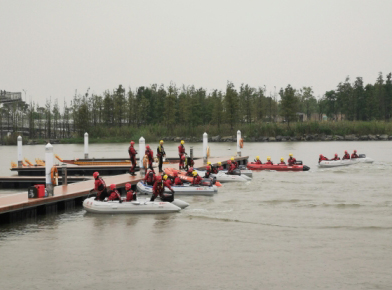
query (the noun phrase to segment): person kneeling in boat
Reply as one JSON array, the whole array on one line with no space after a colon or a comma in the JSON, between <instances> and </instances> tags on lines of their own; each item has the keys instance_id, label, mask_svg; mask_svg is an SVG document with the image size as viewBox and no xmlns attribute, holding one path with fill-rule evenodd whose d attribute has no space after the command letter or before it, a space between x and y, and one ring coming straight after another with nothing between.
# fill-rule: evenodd
<instances>
[{"instance_id":1,"label":"person kneeling in boat","mask_svg":"<svg viewBox=\"0 0 392 290\"><path fill-rule=\"evenodd\" d=\"M174 191L168 183L164 180L163 180L161 176L157 176L153 188L153 194L150 200L150 201L154 201L155 199L158 195L161 197L162 201L164 201L164 191L165 187L169 188L174 195Z\"/></svg>"},{"instance_id":2,"label":"person kneeling in boat","mask_svg":"<svg viewBox=\"0 0 392 290\"><path fill-rule=\"evenodd\" d=\"M216 174L219 172L218 168L213 166L212 165L210 161L208 161L207 164L208 165L211 167L211 173Z\"/></svg>"},{"instance_id":3,"label":"person kneeling in boat","mask_svg":"<svg viewBox=\"0 0 392 290\"><path fill-rule=\"evenodd\" d=\"M345 154L342 159L343 160L350 159L350 156L348 152L347 151L346 149Z\"/></svg>"},{"instance_id":4,"label":"person kneeling in boat","mask_svg":"<svg viewBox=\"0 0 392 290\"><path fill-rule=\"evenodd\" d=\"M335 161L337 160L340 160L340 158L339 158L337 153L335 153L334 158L330 159Z\"/></svg>"},{"instance_id":5,"label":"person kneeling in boat","mask_svg":"<svg viewBox=\"0 0 392 290\"><path fill-rule=\"evenodd\" d=\"M324 161L328 161L328 158L327 158L321 154L319 156L319 164L320 162L326 160Z\"/></svg>"},{"instance_id":6,"label":"person kneeling in boat","mask_svg":"<svg viewBox=\"0 0 392 290\"><path fill-rule=\"evenodd\" d=\"M125 188L127 193L126 197L126 201L128 202L132 201L136 201L137 200L137 196L136 191L134 191L130 188L133 186L129 183L126 183Z\"/></svg>"},{"instance_id":7,"label":"person kneeling in boat","mask_svg":"<svg viewBox=\"0 0 392 290\"><path fill-rule=\"evenodd\" d=\"M259 156L256 156L255 164L262 164L261 160L260 160Z\"/></svg>"},{"instance_id":8,"label":"person kneeling in boat","mask_svg":"<svg viewBox=\"0 0 392 290\"><path fill-rule=\"evenodd\" d=\"M224 169L221 162L218 162L218 169L217 167L218 171L223 170L224 170Z\"/></svg>"},{"instance_id":9,"label":"person kneeling in boat","mask_svg":"<svg viewBox=\"0 0 392 290\"><path fill-rule=\"evenodd\" d=\"M354 151L351 156L351 159L355 158L359 158L359 156L357 154L357 150L354 150Z\"/></svg>"},{"instance_id":10,"label":"person kneeling in boat","mask_svg":"<svg viewBox=\"0 0 392 290\"><path fill-rule=\"evenodd\" d=\"M91 191L95 190L97 193L95 200L98 200L103 201L108 195L107 191L106 184L103 179L99 176L99 172L94 172L93 174L94 180L95 178L94 185L94 189L91 190Z\"/></svg>"},{"instance_id":11,"label":"person kneeling in boat","mask_svg":"<svg viewBox=\"0 0 392 290\"><path fill-rule=\"evenodd\" d=\"M228 160L227 163L229 166L227 174L232 174L232 173L236 168L235 164L233 164L231 160Z\"/></svg>"},{"instance_id":12,"label":"person kneeling in boat","mask_svg":"<svg viewBox=\"0 0 392 290\"><path fill-rule=\"evenodd\" d=\"M234 169L238 168L238 162L236 162L234 157L231 157L231 163L234 164L235 168Z\"/></svg>"},{"instance_id":13,"label":"person kneeling in boat","mask_svg":"<svg viewBox=\"0 0 392 290\"><path fill-rule=\"evenodd\" d=\"M118 201L121 203L122 203L121 196L118 191L117 192L116 186L115 184L111 184L110 187L110 194L107 200L110 201L120 200Z\"/></svg>"},{"instance_id":14,"label":"person kneeling in boat","mask_svg":"<svg viewBox=\"0 0 392 290\"><path fill-rule=\"evenodd\" d=\"M156 179L156 178L155 174L153 170L148 170L145 176L144 181L147 185L152 185L150 186L154 185L154 183Z\"/></svg>"},{"instance_id":15,"label":"person kneeling in boat","mask_svg":"<svg viewBox=\"0 0 392 290\"><path fill-rule=\"evenodd\" d=\"M176 172L173 173L174 181L174 185L183 185L183 183L179 176L178 177L178 173Z\"/></svg>"},{"instance_id":16,"label":"person kneeling in boat","mask_svg":"<svg viewBox=\"0 0 392 290\"><path fill-rule=\"evenodd\" d=\"M207 178L210 178L210 175L213 173L210 165L207 165L206 168L205 176L203 177Z\"/></svg>"},{"instance_id":17,"label":"person kneeling in boat","mask_svg":"<svg viewBox=\"0 0 392 290\"><path fill-rule=\"evenodd\" d=\"M190 167L187 171L186 176L192 177L193 175L192 174L194 170L193 167Z\"/></svg>"},{"instance_id":18,"label":"person kneeling in boat","mask_svg":"<svg viewBox=\"0 0 392 290\"><path fill-rule=\"evenodd\" d=\"M202 179L198 174L197 171L193 171L192 174L193 176L192 185L199 185L201 183Z\"/></svg>"},{"instance_id":19,"label":"person kneeling in boat","mask_svg":"<svg viewBox=\"0 0 392 290\"><path fill-rule=\"evenodd\" d=\"M292 153L289 154L288 165L291 166L295 165L296 161L296 159L294 158Z\"/></svg>"},{"instance_id":20,"label":"person kneeling in boat","mask_svg":"<svg viewBox=\"0 0 392 290\"><path fill-rule=\"evenodd\" d=\"M277 165L286 165L285 161L284 163L284 159L282 156L280 160L282 161Z\"/></svg>"},{"instance_id":21,"label":"person kneeling in boat","mask_svg":"<svg viewBox=\"0 0 392 290\"><path fill-rule=\"evenodd\" d=\"M269 155L267 158L267 162L264 164L269 165L273 165L273 161L272 163L271 158Z\"/></svg>"}]
</instances>

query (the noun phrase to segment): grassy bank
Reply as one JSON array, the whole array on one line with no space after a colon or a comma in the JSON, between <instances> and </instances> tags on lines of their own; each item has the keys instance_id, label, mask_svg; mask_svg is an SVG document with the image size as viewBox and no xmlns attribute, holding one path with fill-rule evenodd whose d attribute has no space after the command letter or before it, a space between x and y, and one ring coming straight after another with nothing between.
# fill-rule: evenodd
<instances>
[{"instance_id":1,"label":"grassy bank","mask_svg":"<svg viewBox=\"0 0 392 290\"><path fill-rule=\"evenodd\" d=\"M165 137L194 137L201 139L204 132L208 133L210 137L218 135L222 136L236 136L237 130L241 130L243 136L249 138L284 136L298 137L307 134L322 134L335 136L338 135L342 136L350 134L361 135L378 135L385 134L392 135L392 122L374 121L370 122L354 121L343 121L341 122L303 122L293 123L289 126L284 123L268 123L242 124L236 125L233 130L227 125L222 125L219 127L216 125L210 125L190 127L183 125L178 125L174 127L170 127L161 125L155 125L140 127L127 127L129 126L107 128L103 126L97 126L90 129L89 134L89 143L115 143L128 142L132 139L136 141L142 136L147 140L151 142L155 142ZM83 137L72 137L74 138L61 139L59 143L68 144L76 144L83 143ZM9 137L3 137L3 144L8 145L16 145L17 134L13 134ZM35 140L40 144L44 143L46 139ZM24 140L29 139L24 136Z\"/></svg>"}]
</instances>

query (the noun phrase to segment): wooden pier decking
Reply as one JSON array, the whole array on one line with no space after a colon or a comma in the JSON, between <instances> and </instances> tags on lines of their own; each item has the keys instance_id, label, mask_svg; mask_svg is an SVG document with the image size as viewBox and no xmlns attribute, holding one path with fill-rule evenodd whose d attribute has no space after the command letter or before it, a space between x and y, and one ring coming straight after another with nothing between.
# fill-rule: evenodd
<instances>
[{"instance_id":1,"label":"wooden pier decking","mask_svg":"<svg viewBox=\"0 0 392 290\"><path fill-rule=\"evenodd\" d=\"M54 186L54 196L43 198L37 198L29 199L27 192L3 195L0 195L0 222L7 222L13 219L8 216L4 216L7 214L11 214L14 212L19 212L34 209L41 206L47 206L56 204L56 203L79 200L83 199L88 196L90 191L94 186L94 180L92 180L78 182L71 184L60 186ZM118 188L122 188L127 183L135 184L144 178L139 172L136 176L132 176L128 174L124 174L113 176L107 176L101 175L104 179L107 186L111 184L116 184ZM231 157L217 157L208 159L211 163L216 165L220 161L224 166ZM200 169L205 169L206 165L204 164L202 159L196 159L194 167ZM235 160L242 164L247 164L248 156L243 157L236 157ZM162 168L167 168L174 167L178 168L176 164L164 164ZM96 166L94 171L99 171Z\"/></svg>"},{"instance_id":2,"label":"wooden pier decking","mask_svg":"<svg viewBox=\"0 0 392 290\"><path fill-rule=\"evenodd\" d=\"M31 186L38 184L45 184L45 176L19 176L15 175L13 176L0 176L0 189L25 189ZM84 181L89 180L94 178L91 176L68 176L67 179L67 183L71 184L72 183ZM62 185L62 176L59 176L59 185Z\"/></svg>"}]
</instances>

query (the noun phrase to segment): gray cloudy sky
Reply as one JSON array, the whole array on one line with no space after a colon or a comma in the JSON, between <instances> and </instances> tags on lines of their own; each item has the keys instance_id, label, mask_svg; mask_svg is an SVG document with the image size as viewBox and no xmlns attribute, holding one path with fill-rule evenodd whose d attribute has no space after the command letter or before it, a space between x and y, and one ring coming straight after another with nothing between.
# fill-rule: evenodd
<instances>
[{"instance_id":1,"label":"gray cloudy sky","mask_svg":"<svg viewBox=\"0 0 392 290\"><path fill-rule=\"evenodd\" d=\"M305 1L288 0L272 1L161 1L84 1L40 1L0 0L0 88L9 91L27 91L27 99L44 103L46 98L70 101L75 92L84 93L90 87L90 92L100 94L107 89L111 90L121 84L127 88L157 83L167 85L171 82L205 88L209 91L213 89L225 89L227 81L232 81L238 88L242 82L255 87L264 86L272 92L290 83L293 87L312 86L317 97L323 95L326 90L334 89L348 75L353 79L358 76L363 76L365 83L374 83L379 72L386 74L392 71L392 0L375 0Z\"/></svg>"}]
</instances>

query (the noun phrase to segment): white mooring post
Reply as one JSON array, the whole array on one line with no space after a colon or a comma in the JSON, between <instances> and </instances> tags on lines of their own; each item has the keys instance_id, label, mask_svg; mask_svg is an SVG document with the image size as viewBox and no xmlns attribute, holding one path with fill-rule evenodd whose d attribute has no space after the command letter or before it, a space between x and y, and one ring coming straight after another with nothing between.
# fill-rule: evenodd
<instances>
[{"instance_id":1,"label":"white mooring post","mask_svg":"<svg viewBox=\"0 0 392 290\"><path fill-rule=\"evenodd\" d=\"M241 157L241 149L240 144L241 136L241 132L239 129L237 132L237 156L240 157Z\"/></svg>"},{"instance_id":2,"label":"white mooring post","mask_svg":"<svg viewBox=\"0 0 392 290\"><path fill-rule=\"evenodd\" d=\"M17 158L18 162L18 166L19 168L22 167L22 154L23 156L22 151L22 138L23 137L19 136L17 138L17 146L18 160Z\"/></svg>"},{"instance_id":3,"label":"white mooring post","mask_svg":"<svg viewBox=\"0 0 392 290\"><path fill-rule=\"evenodd\" d=\"M205 132L203 135L203 163L206 164L207 162L207 156L208 140L208 134Z\"/></svg>"},{"instance_id":4,"label":"white mooring post","mask_svg":"<svg viewBox=\"0 0 392 290\"><path fill-rule=\"evenodd\" d=\"M145 151L145 140L142 136L139 140L139 162L140 172L141 176L144 176L145 172L145 169L143 165L143 159Z\"/></svg>"},{"instance_id":5,"label":"white mooring post","mask_svg":"<svg viewBox=\"0 0 392 290\"><path fill-rule=\"evenodd\" d=\"M84 135L84 158L87 159L88 159L88 135L87 131Z\"/></svg>"},{"instance_id":6,"label":"white mooring post","mask_svg":"<svg viewBox=\"0 0 392 290\"><path fill-rule=\"evenodd\" d=\"M48 196L53 196L53 185L51 179L51 170L54 164L53 147L50 143L48 143L45 148L45 165L46 185L46 190L48 194Z\"/></svg>"}]
</instances>

